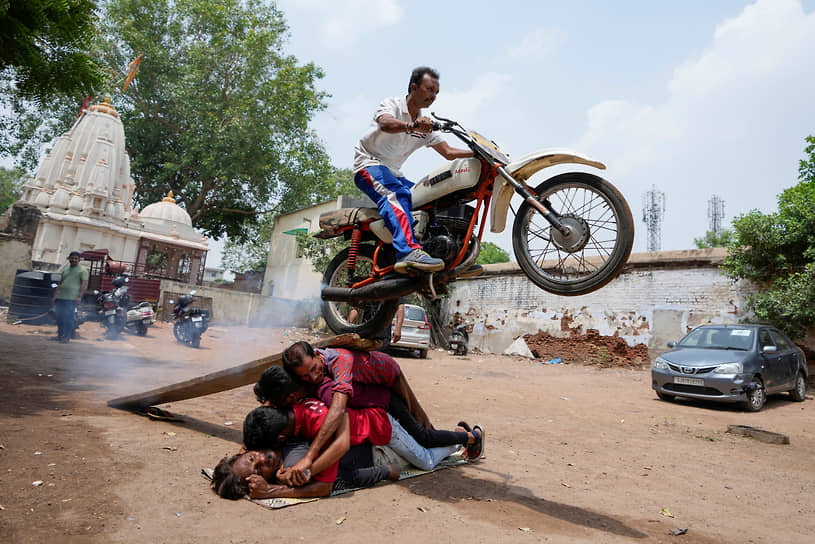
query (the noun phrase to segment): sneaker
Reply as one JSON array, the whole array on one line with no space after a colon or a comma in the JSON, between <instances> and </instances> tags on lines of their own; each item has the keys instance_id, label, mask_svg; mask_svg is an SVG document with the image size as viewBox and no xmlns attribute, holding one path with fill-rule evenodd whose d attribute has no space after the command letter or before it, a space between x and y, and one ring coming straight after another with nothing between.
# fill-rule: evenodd
<instances>
[{"instance_id":1,"label":"sneaker","mask_svg":"<svg viewBox=\"0 0 815 544\"><path fill-rule=\"evenodd\" d=\"M408 269L412 268L423 271L432 272L442 270L445 266L443 260L432 257L421 249L415 249L394 265L394 270L400 273L407 273Z\"/></svg>"}]
</instances>

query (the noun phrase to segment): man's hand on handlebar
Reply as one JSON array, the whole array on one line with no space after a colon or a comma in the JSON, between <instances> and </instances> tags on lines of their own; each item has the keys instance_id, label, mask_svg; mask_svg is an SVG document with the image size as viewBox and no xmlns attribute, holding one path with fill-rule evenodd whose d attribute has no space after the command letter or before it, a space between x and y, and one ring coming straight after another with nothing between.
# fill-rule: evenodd
<instances>
[{"instance_id":1,"label":"man's hand on handlebar","mask_svg":"<svg viewBox=\"0 0 815 544\"><path fill-rule=\"evenodd\" d=\"M416 119L414 123L416 131L424 133L429 133L433 132L434 128L434 121L427 117L422 116Z\"/></svg>"}]
</instances>

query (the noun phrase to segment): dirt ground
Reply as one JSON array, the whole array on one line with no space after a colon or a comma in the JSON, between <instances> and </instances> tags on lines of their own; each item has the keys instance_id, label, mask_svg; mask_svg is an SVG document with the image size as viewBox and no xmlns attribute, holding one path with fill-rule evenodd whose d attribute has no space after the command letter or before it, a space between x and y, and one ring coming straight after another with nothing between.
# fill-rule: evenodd
<instances>
[{"instance_id":1,"label":"dirt ground","mask_svg":"<svg viewBox=\"0 0 815 544\"><path fill-rule=\"evenodd\" d=\"M551 365L519 358L474 354L459 358L434 350L427 359L397 358L437 428L450 428L460 419L486 426L486 459L474 464L276 511L267 510L249 502L218 499L199 473L239 447L242 417L256 405L250 386L162 407L184 416L184 423L161 422L107 407L107 400L185 380L280 351L294 339L315 337L302 330L212 327L198 351L175 343L168 325L153 327L148 336L99 341L98 324L84 324L81 339L66 346L48 340L56 328L0 324L0 543L266 543L273 539L284 542L584 542L805 543L815 534L815 402L793 403L784 396L771 398L762 412L750 415L733 406L659 401L651 390L649 370L630 364L598 366L596 356ZM728 424L748 425L789 435L790 445L773 445L725 433ZM686 535L672 536L669 531L687 527Z\"/></svg>"}]
</instances>

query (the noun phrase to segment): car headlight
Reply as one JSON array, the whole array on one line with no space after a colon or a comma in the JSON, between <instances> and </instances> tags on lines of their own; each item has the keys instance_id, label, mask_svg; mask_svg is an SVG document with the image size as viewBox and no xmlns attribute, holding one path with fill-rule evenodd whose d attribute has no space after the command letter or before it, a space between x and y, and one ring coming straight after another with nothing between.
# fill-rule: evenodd
<instances>
[{"instance_id":1,"label":"car headlight","mask_svg":"<svg viewBox=\"0 0 815 544\"><path fill-rule=\"evenodd\" d=\"M718 366L713 372L717 374L740 374L743 370L743 366L741 362L735 362L733 363L729 363Z\"/></svg>"},{"instance_id":2,"label":"car headlight","mask_svg":"<svg viewBox=\"0 0 815 544\"><path fill-rule=\"evenodd\" d=\"M655 369L668 369L668 363L665 359L660 356L659 356L654 360L653 367Z\"/></svg>"}]
</instances>

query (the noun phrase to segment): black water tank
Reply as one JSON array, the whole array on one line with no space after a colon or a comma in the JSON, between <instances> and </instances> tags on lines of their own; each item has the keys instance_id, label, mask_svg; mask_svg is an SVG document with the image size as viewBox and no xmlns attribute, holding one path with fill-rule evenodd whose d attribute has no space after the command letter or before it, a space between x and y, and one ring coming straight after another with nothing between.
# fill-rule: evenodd
<instances>
[{"instance_id":1,"label":"black water tank","mask_svg":"<svg viewBox=\"0 0 815 544\"><path fill-rule=\"evenodd\" d=\"M49 312L54 289L51 285L60 281L61 275L57 273L35 271L17 270L11 296L8 313L11 319L23 320L26 324L43 324L54 323L53 313Z\"/></svg>"}]
</instances>

